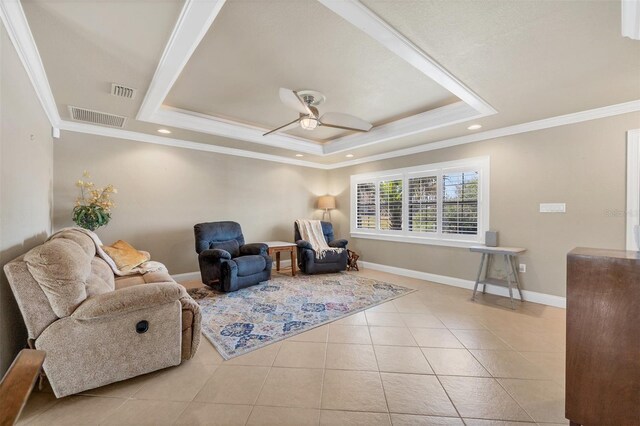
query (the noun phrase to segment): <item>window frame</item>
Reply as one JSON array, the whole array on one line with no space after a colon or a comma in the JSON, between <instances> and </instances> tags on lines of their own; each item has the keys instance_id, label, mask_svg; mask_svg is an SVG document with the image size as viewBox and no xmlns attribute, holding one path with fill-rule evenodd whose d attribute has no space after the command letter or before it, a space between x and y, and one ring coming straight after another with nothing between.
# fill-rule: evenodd
<instances>
[{"instance_id":1,"label":"window frame","mask_svg":"<svg viewBox=\"0 0 640 426\"><path fill-rule=\"evenodd\" d=\"M423 244L463 247L484 244L485 240L485 232L490 229L490 211L489 207L490 195L490 156L484 156L457 160L375 172L352 175L350 185L350 200L351 204L350 223L350 233L351 237ZM461 234L450 234L442 233L442 175L449 173L458 173L464 171L477 171L479 180L478 189L478 228L477 235ZM437 176L437 232L409 231L409 199L408 194L409 178ZM379 223L380 219L379 210L379 182L395 179L401 176L403 183L402 218L402 230L380 230ZM375 229L363 229L357 228L357 184L370 182L375 184L376 192L375 197L376 225Z\"/></svg>"}]
</instances>

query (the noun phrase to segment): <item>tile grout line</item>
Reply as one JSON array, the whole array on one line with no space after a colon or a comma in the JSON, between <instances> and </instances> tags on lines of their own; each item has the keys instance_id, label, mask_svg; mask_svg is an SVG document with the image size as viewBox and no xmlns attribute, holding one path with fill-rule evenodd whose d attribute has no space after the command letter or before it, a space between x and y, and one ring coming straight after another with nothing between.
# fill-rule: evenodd
<instances>
[{"instance_id":1,"label":"tile grout line","mask_svg":"<svg viewBox=\"0 0 640 426\"><path fill-rule=\"evenodd\" d=\"M320 412L318 419L318 423L322 422L321 421L322 411L322 404L324 393L324 387L326 372L326 365L328 348L329 342L328 343L329 337L329 331L330 333L329 327L327 327L326 336L325 347L323 367L320 396L319 408Z\"/></svg>"},{"instance_id":2,"label":"tile grout line","mask_svg":"<svg viewBox=\"0 0 640 426\"><path fill-rule=\"evenodd\" d=\"M367 323L367 328L372 347L376 361L376 366L378 370L377 371L384 397L387 410L387 414L389 419L389 422L392 423L388 400L381 374L379 370L380 368L378 362L377 355L375 351L375 348L373 344L373 339L371 333L371 328L369 324L369 320L365 311L365 320Z\"/></svg>"},{"instance_id":3,"label":"tile grout line","mask_svg":"<svg viewBox=\"0 0 640 426\"><path fill-rule=\"evenodd\" d=\"M259 391L258 392L256 398L251 405L251 410L245 422L245 426L247 425L255 408L259 398L263 390L267 380L273 368L273 364L274 364L277 357L281 350L283 345L281 343L268 369Z\"/></svg>"},{"instance_id":4,"label":"tile grout line","mask_svg":"<svg viewBox=\"0 0 640 426\"><path fill-rule=\"evenodd\" d=\"M428 358L421 349L420 351L434 373L434 375L450 402L457 414L464 424L466 424L462 418L461 413L460 413L458 408L453 401L448 392L442 383L439 377Z\"/></svg>"}]
</instances>

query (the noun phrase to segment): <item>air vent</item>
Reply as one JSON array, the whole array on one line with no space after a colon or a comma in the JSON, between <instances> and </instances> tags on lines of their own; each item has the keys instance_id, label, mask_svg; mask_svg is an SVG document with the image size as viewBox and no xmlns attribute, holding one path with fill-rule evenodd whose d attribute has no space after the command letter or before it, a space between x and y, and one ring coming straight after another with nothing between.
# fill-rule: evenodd
<instances>
[{"instance_id":1,"label":"air vent","mask_svg":"<svg viewBox=\"0 0 640 426\"><path fill-rule=\"evenodd\" d=\"M89 123L114 127L123 128L126 122L126 117L92 110L70 106L69 107L70 114L73 120Z\"/></svg>"},{"instance_id":2,"label":"air vent","mask_svg":"<svg viewBox=\"0 0 640 426\"><path fill-rule=\"evenodd\" d=\"M112 82L111 89L111 94L115 96L122 97L129 99L133 99L134 98L136 93L136 89L119 84L113 83Z\"/></svg>"}]
</instances>

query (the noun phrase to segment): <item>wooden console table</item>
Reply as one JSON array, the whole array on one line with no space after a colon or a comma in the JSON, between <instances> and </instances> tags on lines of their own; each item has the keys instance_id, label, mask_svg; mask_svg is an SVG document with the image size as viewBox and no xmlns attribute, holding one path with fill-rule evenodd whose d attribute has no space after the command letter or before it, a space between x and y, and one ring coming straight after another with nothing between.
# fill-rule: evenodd
<instances>
[{"instance_id":1,"label":"wooden console table","mask_svg":"<svg viewBox=\"0 0 640 426\"><path fill-rule=\"evenodd\" d=\"M280 271L281 252L290 252L291 266L292 276L296 275L297 252L297 248L296 244L287 242L279 241L270 241L263 243L268 245L268 254L272 257L275 253L276 265L276 271Z\"/></svg>"},{"instance_id":2,"label":"wooden console table","mask_svg":"<svg viewBox=\"0 0 640 426\"><path fill-rule=\"evenodd\" d=\"M527 250L523 248L503 247L474 246L470 247L470 252L478 252L482 254L480 265L472 296L474 301L479 284L483 284L483 294L486 289L486 284L498 285L508 287L510 298L511 308L514 309L513 298L513 284L515 284L520 297L520 301L524 301L522 294L516 261L517 261L517 255ZM493 255L498 255L503 256L505 271L506 275L506 279L502 280L494 278L489 278L490 266ZM484 268L484 277L483 273Z\"/></svg>"}]
</instances>

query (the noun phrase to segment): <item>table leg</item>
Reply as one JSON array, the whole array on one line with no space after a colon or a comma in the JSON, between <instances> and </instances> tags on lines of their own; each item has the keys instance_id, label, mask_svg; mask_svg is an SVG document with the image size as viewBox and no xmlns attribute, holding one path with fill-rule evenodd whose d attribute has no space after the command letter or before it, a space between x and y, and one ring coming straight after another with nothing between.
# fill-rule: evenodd
<instances>
[{"instance_id":1,"label":"table leg","mask_svg":"<svg viewBox=\"0 0 640 426\"><path fill-rule=\"evenodd\" d=\"M480 265L478 272L476 281L474 287L472 298L472 300L475 300L475 298L477 290L480 280L481 277L484 264L486 255L486 253L482 253L482 255Z\"/></svg>"},{"instance_id":2,"label":"table leg","mask_svg":"<svg viewBox=\"0 0 640 426\"><path fill-rule=\"evenodd\" d=\"M278 251L276 253L276 270L279 271L280 271L280 261L281 253L282 252Z\"/></svg>"},{"instance_id":3,"label":"table leg","mask_svg":"<svg viewBox=\"0 0 640 426\"><path fill-rule=\"evenodd\" d=\"M518 270L517 259L515 256L511 256L511 257L513 264L513 270L517 289L520 296L521 302L525 301L524 300L520 283L519 274Z\"/></svg>"},{"instance_id":4,"label":"table leg","mask_svg":"<svg viewBox=\"0 0 640 426\"><path fill-rule=\"evenodd\" d=\"M294 276L296 275L297 255L297 249L295 248L294 247L291 251L291 260L292 276Z\"/></svg>"},{"instance_id":5,"label":"table leg","mask_svg":"<svg viewBox=\"0 0 640 426\"><path fill-rule=\"evenodd\" d=\"M515 309L513 301L513 294L511 276L512 272L511 271L513 264L510 260L510 256L508 255L504 255L504 264L509 292L510 297L511 309Z\"/></svg>"},{"instance_id":6,"label":"table leg","mask_svg":"<svg viewBox=\"0 0 640 426\"><path fill-rule=\"evenodd\" d=\"M489 275L491 270L491 266L493 262L493 255L489 254L487 254L485 270L485 274L484 275L486 280L487 275L488 277ZM483 283L482 292L484 294L486 294L486 283L487 282Z\"/></svg>"}]
</instances>

